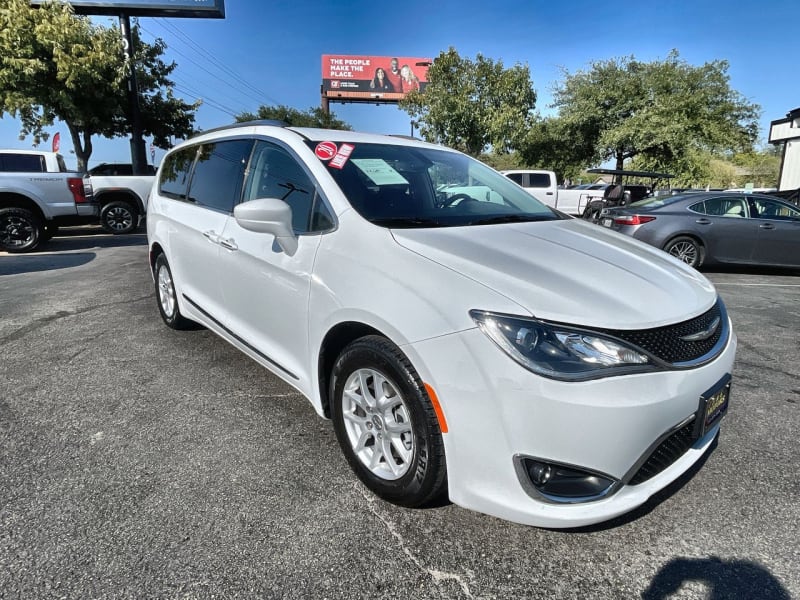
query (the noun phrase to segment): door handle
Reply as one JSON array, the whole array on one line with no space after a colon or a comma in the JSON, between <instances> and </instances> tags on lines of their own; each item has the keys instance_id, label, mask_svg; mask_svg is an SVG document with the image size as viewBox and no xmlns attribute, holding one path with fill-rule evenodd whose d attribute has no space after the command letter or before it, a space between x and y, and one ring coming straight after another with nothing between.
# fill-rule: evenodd
<instances>
[{"instance_id":1,"label":"door handle","mask_svg":"<svg viewBox=\"0 0 800 600\"><path fill-rule=\"evenodd\" d=\"M775 229L774 225L770 223L765 223L758 226L762 229L771 230Z\"/></svg>"},{"instance_id":2,"label":"door handle","mask_svg":"<svg viewBox=\"0 0 800 600\"><path fill-rule=\"evenodd\" d=\"M552 196L555 193L551 192L546 192L546 195Z\"/></svg>"},{"instance_id":3,"label":"door handle","mask_svg":"<svg viewBox=\"0 0 800 600\"><path fill-rule=\"evenodd\" d=\"M219 236L215 231L211 230L203 232L203 236L213 243L219 243Z\"/></svg>"},{"instance_id":4,"label":"door handle","mask_svg":"<svg viewBox=\"0 0 800 600\"><path fill-rule=\"evenodd\" d=\"M709 219L701 218L699 219L697 219L696 222L697 224L706 225L711 224L711 222Z\"/></svg>"},{"instance_id":5,"label":"door handle","mask_svg":"<svg viewBox=\"0 0 800 600\"><path fill-rule=\"evenodd\" d=\"M238 250L238 246L232 238L219 238L218 242L220 245L228 250L234 251Z\"/></svg>"}]
</instances>

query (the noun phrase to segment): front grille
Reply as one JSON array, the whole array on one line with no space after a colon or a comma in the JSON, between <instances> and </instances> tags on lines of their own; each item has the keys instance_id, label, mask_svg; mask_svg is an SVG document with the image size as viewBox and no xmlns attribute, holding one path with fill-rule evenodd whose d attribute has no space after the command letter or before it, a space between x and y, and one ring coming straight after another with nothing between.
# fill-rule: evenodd
<instances>
[{"instance_id":1,"label":"front grille","mask_svg":"<svg viewBox=\"0 0 800 600\"><path fill-rule=\"evenodd\" d=\"M728 328L727 317L722 303L719 298L714 306L707 312L695 318L677 324L644 330L616 330L604 329L599 331L616 337L641 348L660 359L670 364L694 361L709 354ZM697 341L687 341L680 338L695 334L708 328L715 318L719 318L720 322L715 331L708 339Z\"/></svg>"},{"instance_id":2,"label":"front grille","mask_svg":"<svg viewBox=\"0 0 800 600\"><path fill-rule=\"evenodd\" d=\"M695 421L694 419L667 437L662 443L657 446L629 481L629 485L638 485L650 479L665 470L687 452L692 446L695 440L694 435Z\"/></svg>"}]
</instances>

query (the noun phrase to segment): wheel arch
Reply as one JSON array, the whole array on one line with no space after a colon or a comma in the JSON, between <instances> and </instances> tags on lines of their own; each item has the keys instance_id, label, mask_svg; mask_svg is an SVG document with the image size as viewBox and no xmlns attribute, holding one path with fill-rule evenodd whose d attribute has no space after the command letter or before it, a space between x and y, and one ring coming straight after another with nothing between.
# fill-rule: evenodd
<instances>
[{"instance_id":1,"label":"wheel arch","mask_svg":"<svg viewBox=\"0 0 800 600\"><path fill-rule=\"evenodd\" d=\"M39 205L35 201L28 197L17 193L0 193L0 209L5 208L19 208L26 209L31 211L44 222L49 221Z\"/></svg>"},{"instance_id":2,"label":"wheel arch","mask_svg":"<svg viewBox=\"0 0 800 600\"><path fill-rule=\"evenodd\" d=\"M138 211L140 216L145 213L144 205L140 197L131 190L121 189L114 189L112 190L102 190L94 192L94 197L101 207L101 208L110 203L116 201L121 201L129 203Z\"/></svg>"},{"instance_id":3,"label":"wheel arch","mask_svg":"<svg viewBox=\"0 0 800 600\"><path fill-rule=\"evenodd\" d=\"M319 388L320 404L323 414L327 418L331 418L331 400L329 396L329 389L330 379L335 362L343 349L352 342L362 337L370 335L377 335L391 340L391 338L378 329L364 323L355 321L347 321L336 324L326 333L320 345L317 363L317 375Z\"/></svg>"}]
</instances>

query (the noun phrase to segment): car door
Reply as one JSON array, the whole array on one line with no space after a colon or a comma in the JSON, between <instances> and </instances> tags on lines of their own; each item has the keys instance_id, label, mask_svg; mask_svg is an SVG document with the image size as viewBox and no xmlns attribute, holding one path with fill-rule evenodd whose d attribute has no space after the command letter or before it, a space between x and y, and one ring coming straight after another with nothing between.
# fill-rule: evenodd
<instances>
[{"instance_id":1,"label":"car door","mask_svg":"<svg viewBox=\"0 0 800 600\"><path fill-rule=\"evenodd\" d=\"M758 226L748 216L748 209L745 197L740 195L728 195L705 200L690 207L693 212L702 214L692 216L694 229L701 238L706 247L706 255L721 262L751 262L758 236Z\"/></svg>"},{"instance_id":2,"label":"car door","mask_svg":"<svg viewBox=\"0 0 800 600\"><path fill-rule=\"evenodd\" d=\"M253 144L252 140L230 140L202 144L175 155L177 169L168 164L162 168L160 195L174 198L175 202L165 202L162 213L169 221L169 259L172 266L178 292L194 308L214 320L220 321L225 310L220 284L222 232L241 193L245 168ZM187 161L195 161L189 177L185 168Z\"/></svg>"},{"instance_id":3,"label":"car door","mask_svg":"<svg viewBox=\"0 0 800 600\"><path fill-rule=\"evenodd\" d=\"M309 393L308 306L313 265L321 233L333 227L332 213L328 208L310 174L291 151L276 143L258 140L254 149L242 198L243 202L261 198L279 198L291 206L293 231L298 235L298 249L290 255L280 248L273 235L245 230L232 218L227 222L223 235L230 245L223 250L224 267L221 278L228 319L227 325L232 332L284 377L305 392Z\"/></svg>"},{"instance_id":4,"label":"car door","mask_svg":"<svg viewBox=\"0 0 800 600\"><path fill-rule=\"evenodd\" d=\"M786 266L800 266L800 210L785 203L774 200L753 196L750 200L751 213L758 225L758 238L754 255L754 261L763 264Z\"/></svg>"}]
</instances>

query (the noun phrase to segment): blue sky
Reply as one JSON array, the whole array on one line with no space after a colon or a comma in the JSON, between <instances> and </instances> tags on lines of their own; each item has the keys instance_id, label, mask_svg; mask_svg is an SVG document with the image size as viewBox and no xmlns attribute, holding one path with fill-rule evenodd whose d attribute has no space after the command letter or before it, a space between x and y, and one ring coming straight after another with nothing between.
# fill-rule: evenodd
<instances>
[{"instance_id":1,"label":"blue sky","mask_svg":"<svg viewBox=\"0 0 800 600\"><path fill-rule=\"evenodd\" d=\"M572 72L585 68L591 61L631 55L642 61L663 59L674 47L687 62L697 65L716 59L728 60L731 86L763 109L761 139L766 142L769 121L783 117L788 110L800 107L800 79L797 75L796 50L791 48L789 37L778 33L797 18L797 0L766 0L760 3L716 0L671 0L618 3L537 0L480 2L468 0L385 2L365 0L346 2L287 0L226 0L226 19L140 19L146 40L158 35L168 43L167 57L179 63L174 75L180 95L190 101L199 95L208 101L198 112L196 125L205 129L234 121L229 112L253 111L261 104L286 104L303 110L320 104L321 54L353 54L432 57L453 45L461 55L473 58L478 53L509 65L527 63L538 95L537 110L550 115L551 91L562 75L562 68ZM394 105L331 105L333 111L359 131L409 134L409 116ZM128 139L96 139L90 166L103 162L130 161ZM0 147L30 148L33 140L18 141L19 124L7 116L0 120ZM61 131L63 153L71 167L75 163L66 126L53 126L51 132ZM164 153L156 149L156 164Z\"/></svg>"}]
</instances>

